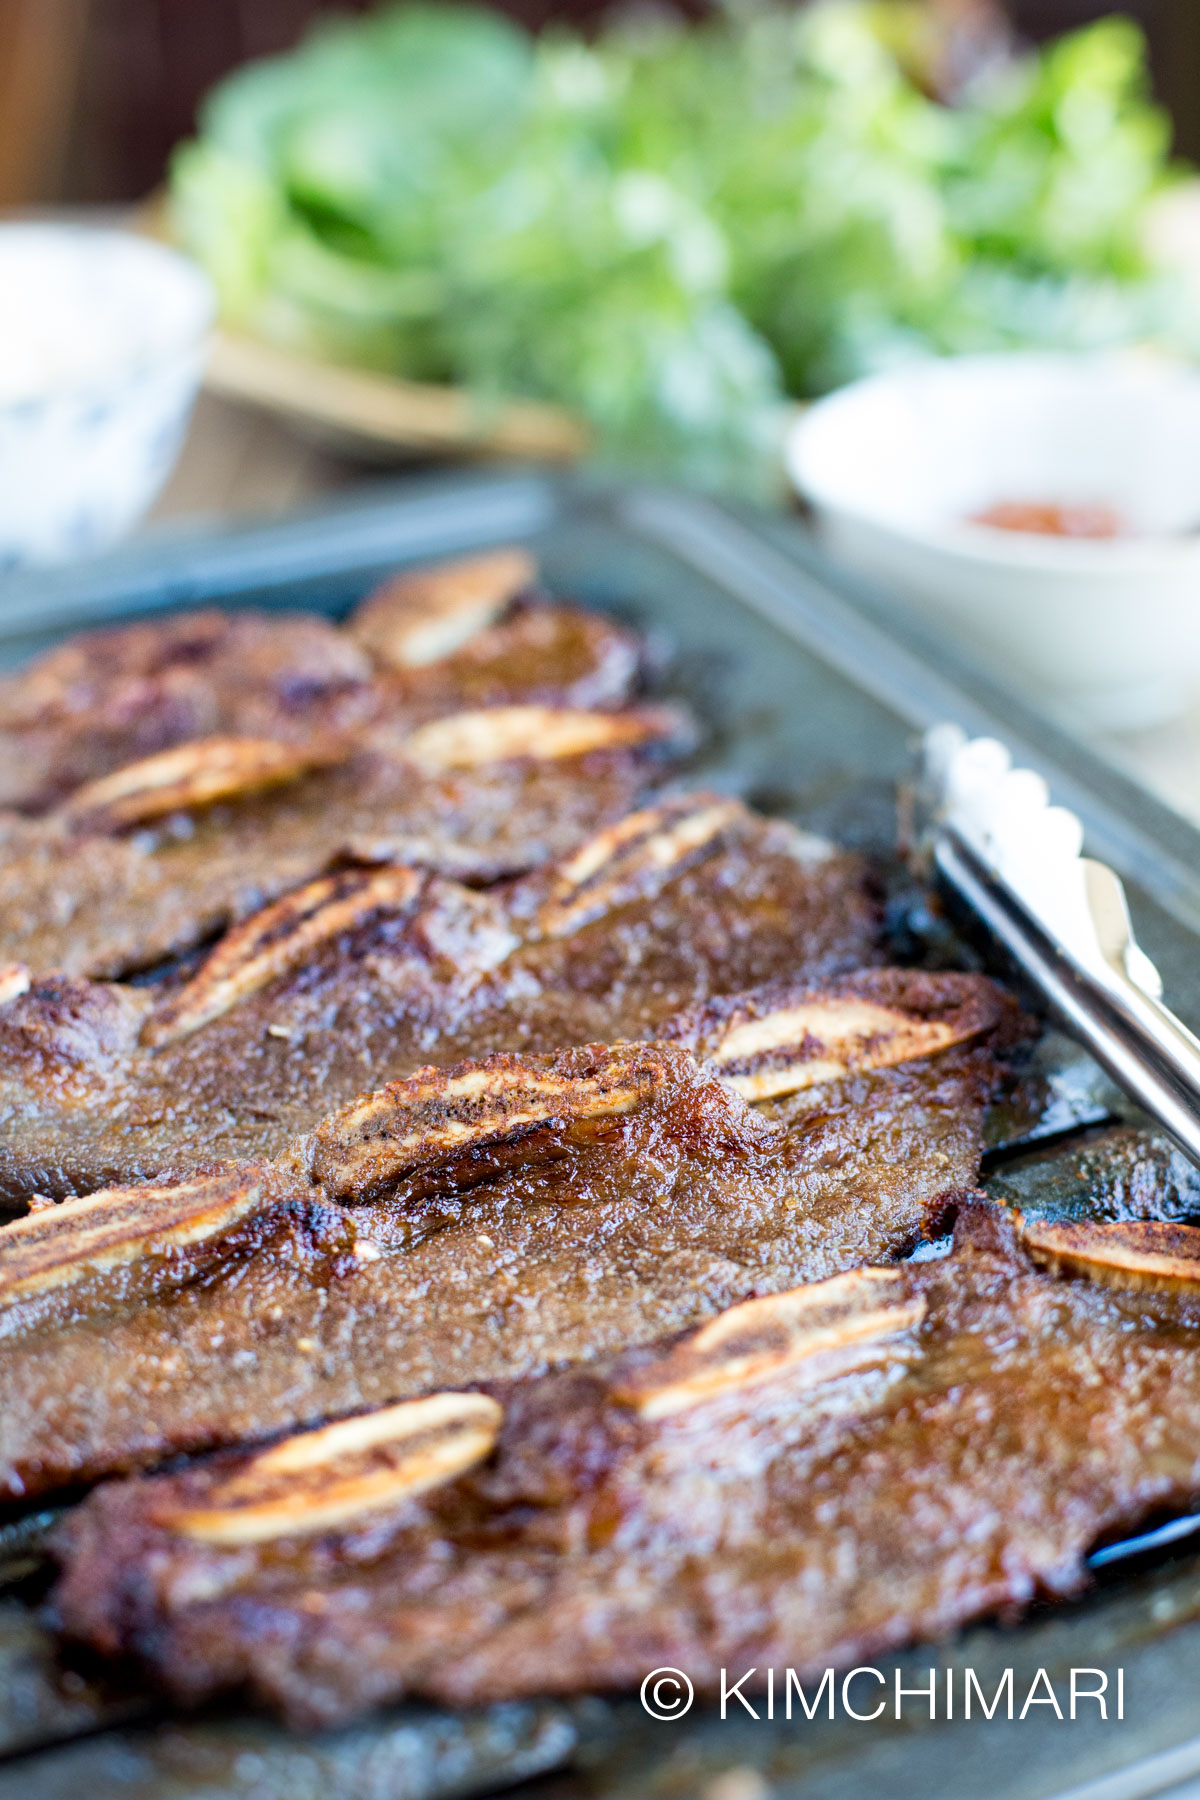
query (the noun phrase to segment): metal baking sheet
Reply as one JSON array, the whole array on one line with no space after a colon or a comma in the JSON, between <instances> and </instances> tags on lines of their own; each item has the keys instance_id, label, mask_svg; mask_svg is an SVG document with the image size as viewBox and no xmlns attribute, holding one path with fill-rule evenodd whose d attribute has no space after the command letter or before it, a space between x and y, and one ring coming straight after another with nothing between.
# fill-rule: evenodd
<instances>
[{"instance_id":1,"label":"metal baking sheet","mask_svg":"<svg viewBox=\"0 0 1200 1800\"><path fill-rule=\"evenodd\" d=\"M798 524L681 494L522 472L378 485L347 502L268 527L159 533L81 569L9 577L0 583L0 666L12 666L73 629L200 604L348 610L378 575L400 564L518 539L538 551L549 587L635 622L654 637L666 688L689 699L707 725L706 745L689 773L879 857L890 868L894 928L936 947L938 925L894 860L897 788L911 773L916 734L940 718L1000 736L1083 816L1092 848L1124 875L1139 936L1162 970L1171 1004L1200 1030L1200 834L939 641L899 605L827 567ZM1059 1683L1072 1665L1124 1670L1125 1719L1062 1721L1035 1706L1025 1721L928 1718L912 1703L899 1723L726 1718L699 1708L675 1723L653 1722L630 1697L456 1716L408 1707L321 1740L296 1740L270 1724L227 1715L180 1723L154 1717L146 1698L60 1666L39 1623L36 1533L0 1533L0 1800L94 1793L133 1800L334 1795L351 1800L412 1800L495 1791L537 1773L529 1800L846 1800L877 1792L954 1800L1128 1800L1165 1792L1200 1774L1200 1558L1167 1530L1123 1555L1101 1554L1101 1587L1086 1602L908 1654L898 1663L905 1686L972 1665L991 1688L1009 1666L1021 1695L1040 1667ZM998 1198L1069 1212L1091 1204L1096 1182L1153 1183L1183 1217L1200 1210L1200 1176L1137 1116L1074 1045L1052 1037L1043 1048L1040 1099L995 1129L986 1169Z\"/></svg>"}]
</instances>

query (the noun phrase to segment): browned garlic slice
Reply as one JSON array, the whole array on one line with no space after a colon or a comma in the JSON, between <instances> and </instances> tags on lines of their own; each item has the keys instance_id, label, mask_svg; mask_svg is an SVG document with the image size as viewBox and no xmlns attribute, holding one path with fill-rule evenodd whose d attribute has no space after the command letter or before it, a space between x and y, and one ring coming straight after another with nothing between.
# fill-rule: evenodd
<instances>
[{"instance_id":1,"label":"browned garlic slice","mask_svg":"<svg viewBox=\"0 0 1200 1800\"><path fill-rule=\"evenodd\" d=\"M223 938L194 978L155 1009L143 1028L140 1041L148 1047L159 1047L184 1037L225 1013L281 975L306 961L319 946L383 911L410 912L422 890L426 878L408 867L386 867L375 870L348 869L317 879L242 922Z\"/></svg>"},{"instance_id":2,"label":"browned garlic slice","mask_svg":"<svg viewBox=\"0 0 1200 1800\"><path fill-rule=\"evenodd\" d=\"M404 743L404 755L430 773L448 772L518 759L553 761L581 756L597 751L625 748L675 736L680 728L680 716L668 708L641 708L616 713L535 705L517 705L462 711L418 728Z\"/></svg>"},{"instance_id":3,"label":"browned garlic slice","mask_svg":"<svg viewBox=\"0 0 1200 1800\"><path fill-rule=\"evenodd\" d=\"M652 1045L633 1045L614 1049L593 1073L575 1076L503 1053L451 1068L428 1067L352 1102L319 1126L312 1140L312 1177L340 1199L366 1195L421 1168L433 1169L482 1147L518 1140L537 1127L617 1117L634 1111L652 1097L663 1077L663 1059Z\"/></svg>"},{"instance_id":4,"label":"browned garlic slice","mask_svg":"<svg viewBox=\"0 0 1200 1800\"><path fill-rule=\"evenodd\" d=\"M800 1001L757 1017L734 1020L705 1056L714 1071L749 1102L756 1102L837 1080L852 1072L881 1068L933 1054L977 1031L958 1031L947 1021L919 1017L851 995Z\"/></svg>"},{"instance_id":5,"label":"browned garlic slice","mask_svg":"<svg viewBox=\"0 0 1200 1800\"><path fill-rule=\"evenodd\" d=\"M182 1509L162 1516L160 1521L176 1532L210 1544L233 1547L341 1528L382 1509L392 1508L449 1481L483 1460L493 1449L503 1418L502 1407L482 1394L444 1393L414 1400L297 1435L252 1458L235 1476L216 1487L207 1506Z\"/></svg>"},{"instance_id":6,"label":"browned garlic slice","mask_svg":"<svg viewBox=\"0 0 1200 1800\"><path fill-rule=\"evenodd\" d=\"M739 802L708 794L680 797L629 815L591 839L562 866L549 896L539 911L538 924L545 936L564 937L651 885L662 882L717 848L724 833L749 819L746 810Z\"/></svg>"},{"instance_id":7,"label":"browned garlic slice","mask_svg":"<svg viewBox=\"0 0 1200 1800\"><path fill-rule=\"evenodd\" d=\"M613 1389L614 1397L650 1421L664 1418L703 1403L732 1390L743 1390L788 1373L792 1387L808 1388L841 1375L902 1357L894 1340L919 1324L927 1307L923 1297L912 1295L903 1271L871 1268L851 1272L781 1294L752 1300L724 1312L669 1353Z\"/></svg>"},{"instance_id":8,"label":"browned garlic slice","mask_svg":"<svg viewBox=\"0 0 1200 1800\"><path fill-rule=\"evenodd\" d=\"M31 976L29 968L24 964L14 962L0 965L0 1005L7 1004L28 992L31 984Z\"/></svg>"},{"instance_id":9,"label":"browned garlic slice","mask_svg":"<svg viewBox=\"0 0 1200 1800\"><path fill-rule=\"evenodd\" d=\"M99 820L111 827L131 826L224 799L252 793L293 780L311 770L341 760L346 752L330 744L299 747L266 739L246 737L211 737L182 745L124 767L77 790L64 809L70 820Z\"/></svg>"},{"instance_id":10,"label":"browned garlic slice","mask_svg":"<svg viewBox=\"0 0 1200 1800\"><path fill-rule=\"evenodd\" d=\"M67 1285L104 1270L130 1266L152 1256L166 1255L220 1236L266 1203L264 1184L248 1169L233 1174L207 1177L174 1187L132 1187L104 1190L93 1195L65 1200L50 1209L35 1211L0 1229L0 1306Z\"/></svg>"},{"instance_id":11,"label":"browned garlic slice","mask_svg":"<svg viewBox=\"0 0 1200 1800\"><path fill-rule=\"evenodd\" d=\"M1022 1244L1036 1262L1059 1273L1082 1276L1114 1287L1200 1290L1200 1228L1162 1221L1056 1221L1018 1217L1018 1230Z\"/></svg>"},{"instance_id":12,"label":"browned garlic slice","mask_svg":"<svg viewBox=\"0 0 1200 1800\"><path fill-rule=\"evenodd\" d=\"M534 559L523 549L510 548L400 574L369 595L351 621L352 634L382 664L400 668L422 668L451 655L494 620L513 599L533 585L538 571Z\"/></svg>"}]
</instances>

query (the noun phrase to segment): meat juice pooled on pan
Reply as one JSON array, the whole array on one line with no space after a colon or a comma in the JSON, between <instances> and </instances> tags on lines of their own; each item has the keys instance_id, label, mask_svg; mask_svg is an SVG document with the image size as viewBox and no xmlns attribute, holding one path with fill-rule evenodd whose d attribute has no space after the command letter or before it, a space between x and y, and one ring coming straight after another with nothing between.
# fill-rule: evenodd
<instances>
[{"instance_id":1,"label":"meat juice pooled on pan","mask_svg":"<svg viewBox=\"0 0 1200 1800\"><path fill-rule=\"evenodd\" d=\"M107 1654L131 1654L179 1701L242 1688L302 1726L329 1723L406 1694L470 1704L522 1695L633 1687L656 1665L684 1669L702 1694L753 1668L746 1694L774 1667L809 1680L981 1616L1082 1590L1095 1541L1196 1501L1200 1479L1200 1230L1157 1223L1029 1225L979 1199L965 1202L947 1260L859 1270L736 1306L684 1339L595 1366L469 1393L446 1392L172 1474L100 1488L66 1530L58 1610L67 1632Z\"/></svg>"},{"instance_id":2,"label":"meat juice pooled on pan","mask_svg":"<svg viewBox=\"0 0 1200 1800\"><path fill-rule=\"evenodd\" d=\"M905 1254L939 1222L946 1194L976 1177L984 1110L1017 1019L1012 1003L982 977L874 970L819 986L788 984L698 1008L664 1026L661 1041L589 1046L540 1057L502 1054L417 1074L351 1101L278 1159L233 1167L180 1185L115 1189L40 1210L0 1230L0 1469L6 1492L27 1495L188 1451L246 1439L429 1391L592 1359L700 1322L739 1297Z\"/></svg>"},{"instance_id":3,"label":"meat juice pooled on pan","mask_svg":"<svg viewBox=\"0 0 1200 1800\"><path fill-rule=\"evenodd\" d=\"M53 976L18 982L0 1012L0 1183L14 1205L32 1192L58 1195L210 1167L214 1158L271 1155L363 1088L408 1074L421 1064L502 1050L545 1051L565 1043L649 1036L671 1014L692 1003L782 977L811 977L866 964L878 955L879 916L866 865L781 821L766 821L722 795L694 793L627 816L573 853L526 878L484 894L406 866L345 870L318 878L232 929L186 983L157 989L124 988Z\"/></svg>"}]
</instances>

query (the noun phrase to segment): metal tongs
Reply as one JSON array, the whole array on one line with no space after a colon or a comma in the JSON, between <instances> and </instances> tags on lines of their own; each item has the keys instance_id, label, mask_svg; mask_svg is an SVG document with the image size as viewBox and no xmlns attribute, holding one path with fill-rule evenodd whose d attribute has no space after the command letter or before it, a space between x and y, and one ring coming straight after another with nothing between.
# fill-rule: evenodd
<instances>
[{"instance_id":1,"label":"metal tongs","mask_svg":"<svg viewBox=\"0 0 1200 1800\"><path fill-rule=\"evenodd\" d=\"M1032 770L1013 768L1010 754L997 739L969 739L959 727L944 723L926 733L920 795L927 824L926 847L938 876L969 906L1022 968L1064 1024L1082 1040L1109 1075L1167 1130L1189 1157L1200 1165L1200 1042L1164 1003L1159 971L1135 940L1122 882L1110 867L1082 855L1083 827L1073 812L1051 804L1046 782Z\"/></svg>"}]
</instances>

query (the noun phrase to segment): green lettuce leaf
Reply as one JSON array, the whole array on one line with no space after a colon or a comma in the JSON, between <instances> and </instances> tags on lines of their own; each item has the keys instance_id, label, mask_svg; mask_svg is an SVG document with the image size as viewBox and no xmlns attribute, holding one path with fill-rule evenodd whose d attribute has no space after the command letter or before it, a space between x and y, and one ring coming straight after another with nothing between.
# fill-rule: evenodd
<instances>
[{"instance_id":1,"label":"green lettuce leaf","mask_svg":"<svg viewBox=\"0 0 1200 1800\"><path fill-rule=\"evenodd\" d=\"M322 24L294 53L238 70L208 98L198 139L177 152L171 182L180 236L215 275L227 317L268 338L413 377L467 383L484 399L514 392L561 402L591 420L601 455L625 465L765 494L773 484L782 404L908 356L1030 343L1090 347L1176 334L1178 297L1144 250L1146 211L1171 177L1166 119L1148 98L1144 43L1128 20L1106 19L1035 54L982 68L949 105L932 95L943 50L928 12L906 0L818 0L798 11L742 0L737 8L689 29L662 19L609 26L592 42L558 30L534 40L496 14L466 5L404 5Z\"/></svg>"}]
</instances>

